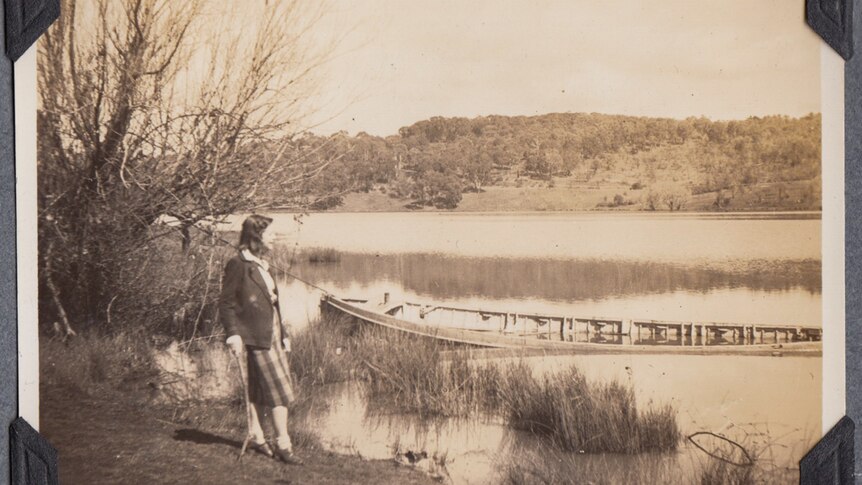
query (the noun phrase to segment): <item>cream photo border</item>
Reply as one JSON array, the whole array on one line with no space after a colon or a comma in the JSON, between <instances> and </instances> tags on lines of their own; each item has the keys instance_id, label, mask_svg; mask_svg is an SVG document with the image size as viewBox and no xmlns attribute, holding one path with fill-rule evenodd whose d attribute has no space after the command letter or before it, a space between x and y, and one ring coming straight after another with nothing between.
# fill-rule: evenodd
<instances>
[{"instance_id":1,"label":"cream photo border","mask_svg":"<svg viewBox=\"0 0 862 485\"><path fill-rule=\"evenodd\" d=\"M823 324L822 431L824 435L845 413L845 344L844 205L844 60L822 41L821 53L822 173L823 193L822 222L822 307ZM36 112L37 102L36 48L34 44L14 65L17 236L18 350L19 415L25 418L34 428L39 429L38 277L37 226Z\"/></svg>"}]
</instances>

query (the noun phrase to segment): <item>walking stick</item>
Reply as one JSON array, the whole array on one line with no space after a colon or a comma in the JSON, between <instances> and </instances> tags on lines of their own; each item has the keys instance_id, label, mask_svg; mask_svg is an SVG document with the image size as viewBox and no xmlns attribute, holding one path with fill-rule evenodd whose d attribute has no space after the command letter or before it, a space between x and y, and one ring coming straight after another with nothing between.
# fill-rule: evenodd
<instances>
[{"instance_id":1,"label":"walking stick","mask_svg":"<svg viewBox=\"0 0 862 485\"><path fill-rule=\"evenodd\" d=\"M240 381L242 386L247 420L247 433L241 448L241 450L237 460L241 459L247 449L252 437L251 435L253 423L252 422L252 416L250 407L248 386L244 377L241 359L238 354L231 352L233 355L238 367Z\"/></svg>"}]
</instances>

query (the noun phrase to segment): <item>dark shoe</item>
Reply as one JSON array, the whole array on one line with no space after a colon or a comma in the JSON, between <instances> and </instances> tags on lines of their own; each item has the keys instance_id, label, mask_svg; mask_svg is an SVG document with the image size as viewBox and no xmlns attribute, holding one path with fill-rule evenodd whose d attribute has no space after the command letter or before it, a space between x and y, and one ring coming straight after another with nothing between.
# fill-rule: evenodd
<instances>
[{"instance_id":1,"label":"dark shoe","mask_svg":"<svg viewBox=\"0 0 862 485\"><path fill-rule=\"evenodd\" d=\"M265 442L258 444L250 441L249 448L269 458L273 458L274 454L272 449L267 442Z\"/></svg>"},{"instance_id":2,"label":"dark shoe","mask_svg":"<svg viewBox=\"0 0 862 485\"><path fill-rule=\"evenodd\" d=\"M276 459L278 459L289 465L293 465L300 466L304 465L304 461L297 456L289 450L276 448L274 451Z\"/></svg>"}]
</instances>

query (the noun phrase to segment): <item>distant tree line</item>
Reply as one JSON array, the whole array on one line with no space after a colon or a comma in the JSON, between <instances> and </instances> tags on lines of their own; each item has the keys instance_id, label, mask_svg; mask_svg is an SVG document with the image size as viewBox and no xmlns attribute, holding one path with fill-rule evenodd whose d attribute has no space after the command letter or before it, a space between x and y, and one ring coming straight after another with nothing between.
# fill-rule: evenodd
<instances>
[{"instance_id":1,"label":"distant tree line","mask_svg":"<svg viewBox=\"0 0 862 485\"><path fill-rule=\"evenodd\" d=\"M566 113L535 116L488 116L471 119L434 117L400 129L398 133L384 138L363 133L352 136L342 132L327 136L308 134L294 141L285 156L314 165L316 160L334 160L321 177L311 178L305 188L308 205L319 210L340 205L346 192L380 190L403 200L411 207L431 206L442 209L456 208L464 192L479 192L488 186L503 185L520 178L548 181L573 176L588 182L601 174L625 175L640 185L675 185L654 194L653 209L679 207L679 193L692 194L715 193L716 208L721 209L737 192L756 184L816 179L820 172L820 114L811 114L797 119L785 116L754 117L737 121L712 121L703 117L682 120L597 114ZM262 200L278 205L282 201L277 184L259 194Z\"/></svg>"}]
</instances>

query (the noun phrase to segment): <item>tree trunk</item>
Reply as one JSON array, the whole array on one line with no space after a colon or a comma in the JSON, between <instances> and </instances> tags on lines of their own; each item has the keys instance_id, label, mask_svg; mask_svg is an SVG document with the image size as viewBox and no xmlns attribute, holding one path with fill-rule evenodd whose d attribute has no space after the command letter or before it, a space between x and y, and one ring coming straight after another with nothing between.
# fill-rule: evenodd
<instances>
[{"instance_id":1,"label":"tree trunk","mask_svg":"<svg viewBox=\"0 0 862 485\"><path fill-rule=\"evenodd\" d=\"M51 274L51 260L53 248L53 240L47 248L45 255L45 266L44 277L46 286L51 294L52 301L57 310L61 322L54 322L53 326L54 330L64 341L68 338L77 335L70 325L65 309L59 297L59 292L53 281Z\"/></svg>"},{"instance_id":2,"label":"tree trunk","mask_svg":"<svg viewBox=\"0 0 862 485\"><path fill-rule=\"evenodd\" d=\"M191 243L191 239L190 228L188 224L184 224L181 226L182 246L182 250L184 254L188 255L190 249Z\"/></svg>"}]
</instances>

